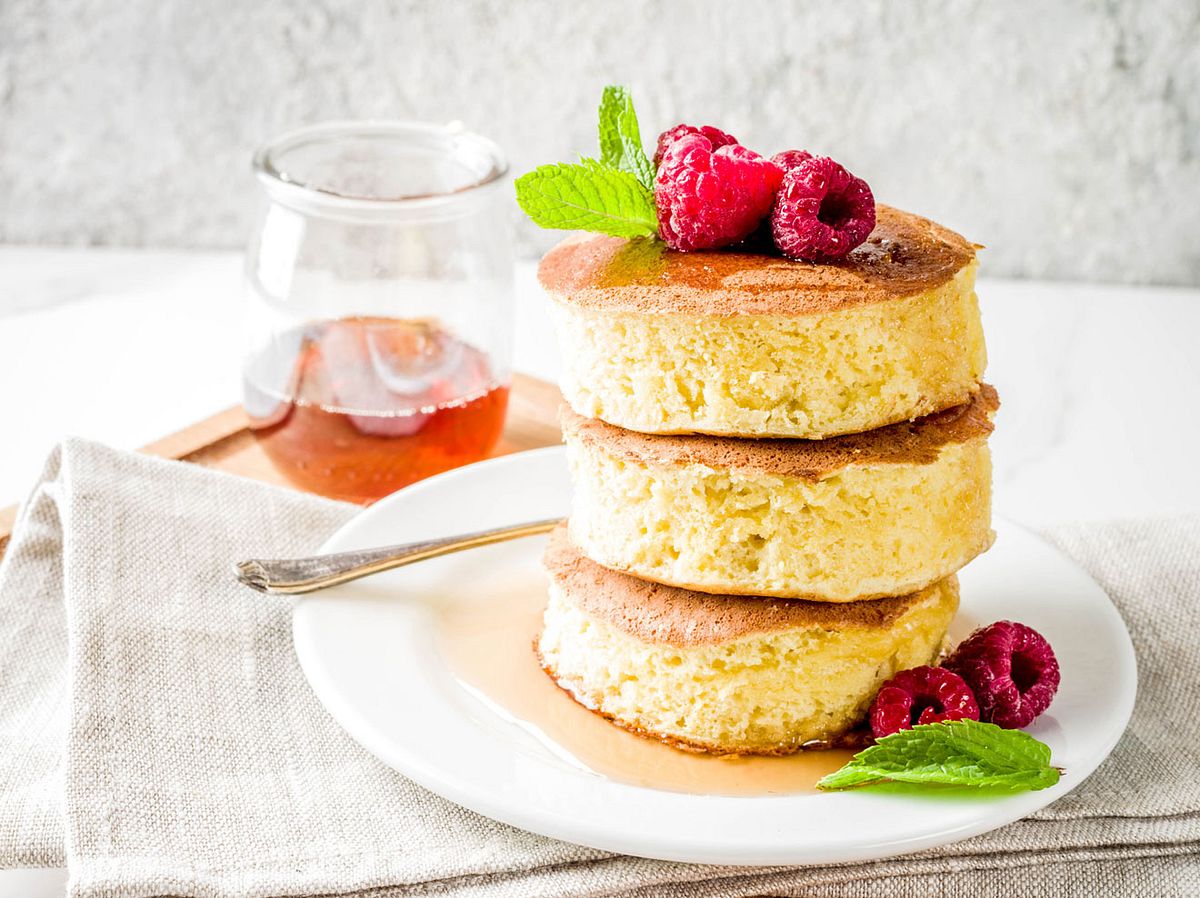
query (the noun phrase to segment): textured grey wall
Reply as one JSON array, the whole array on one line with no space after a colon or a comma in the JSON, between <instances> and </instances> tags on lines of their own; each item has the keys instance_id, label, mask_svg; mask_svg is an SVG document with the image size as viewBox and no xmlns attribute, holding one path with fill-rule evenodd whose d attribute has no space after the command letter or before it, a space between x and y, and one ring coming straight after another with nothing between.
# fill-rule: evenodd
<instances>
[{"instance_id":1,"label":"textured grey wall","mask_svg":"<svg viewBox=\"0 0 1200 898\"><path fill-rule=\"evenodd\" d=\"M549 3L494 0L431 3L269 0L0 0L0 242L222 247L241 246L256 196L247 161L255 145L275 132L324 119L349 117L458 118L505 145L517 170L594 151L594 106L604 82L624 82L633 87L647 138L680 120L718 124L764 152L797 145L833 155L870 181L879 199L930 215L988 245L984 270L993 275L1200 284L1200 1L962 2L767 3L630 0ZM522 225L522 249L532 254L553 236Z\"/></svg>"}]
</instances>

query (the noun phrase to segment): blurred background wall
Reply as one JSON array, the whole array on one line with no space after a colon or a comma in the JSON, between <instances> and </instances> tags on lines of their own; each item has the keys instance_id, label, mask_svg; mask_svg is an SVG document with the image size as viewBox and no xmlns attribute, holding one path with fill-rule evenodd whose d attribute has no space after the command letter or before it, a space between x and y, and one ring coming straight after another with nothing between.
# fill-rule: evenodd
<instances>
[{"instance_id":1,"label":"blurred background wall","mask_svg":"<svg viewBox=\"0 0 1200 898\"><path fill-rule=\"evenodd\" d=\"M633 87L646 140L679 121L717 124L764 153L797 146L833 155L871 183L878 199L930 215L988 246L983 271L989 275L1200 285L1200 0L966 2L671 2L660 0L394 2L329 0L0 0L0 242L168 247L241 247L258 197L247 164L254 147L278 131L330 118L389 117L462 121L504 145L516 170L595 152L594 110L602 85L614 81ZM520 222L520 249L532 256L556 238Z\"/></svg>"}]
</instances>

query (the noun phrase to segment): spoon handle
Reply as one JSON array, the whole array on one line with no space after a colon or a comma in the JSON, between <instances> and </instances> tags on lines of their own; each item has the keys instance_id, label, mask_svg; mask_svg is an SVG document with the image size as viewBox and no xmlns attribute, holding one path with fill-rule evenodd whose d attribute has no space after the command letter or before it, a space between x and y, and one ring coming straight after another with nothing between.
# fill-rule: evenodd
<instances>
[{"instance_id":1,"label":"spoon handle","mask_svg":"<svg viewBox=\"0 0 1200 898\"><path fill-rule=\"evenodd\" d=\"M360 550L296 559L250 559L234 564L236 577L242 583L260 592L278 594L304 594L416 562L464 550L548 532L561 523L562 519L554 518L500 527L461 535L379 548Z\"/></svg>"}]
</instances>

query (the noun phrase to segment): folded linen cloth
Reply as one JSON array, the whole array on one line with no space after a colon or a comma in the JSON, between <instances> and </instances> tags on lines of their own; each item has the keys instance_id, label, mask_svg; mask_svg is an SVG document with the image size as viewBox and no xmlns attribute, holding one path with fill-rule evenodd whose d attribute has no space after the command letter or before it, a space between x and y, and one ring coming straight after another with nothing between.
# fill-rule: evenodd
<instances>
[{"instance_id":1,"label":"folded linen cloth","mask_svg":"<svg viewBox=\"0 0 1200 898\"><path fill-rule=\"evenodd\" d=\"M251 594L231 580L230 560L255 555L284 556L311 552L354 508L190 466L69 440L54 453L22 513L0 572L0 867L67 865L74 896L408 896L839 896L1200 895L1200 517L1062 528L1050 537L1088 569L1116 600L1134 636L1142 685L1132 725L1110 760L1075 792L1026 820L945 848L867 864L801 868L706 867L617 856L528 834L473 814L418 787L376 761L347 737L314 699L293 656L288 600Z\"/></svg>"}]
</instances>

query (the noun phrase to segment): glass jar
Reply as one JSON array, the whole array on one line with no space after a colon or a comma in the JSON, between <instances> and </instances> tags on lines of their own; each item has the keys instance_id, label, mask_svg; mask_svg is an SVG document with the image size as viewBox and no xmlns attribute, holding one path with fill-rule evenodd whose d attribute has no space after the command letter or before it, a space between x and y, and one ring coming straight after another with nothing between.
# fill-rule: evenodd
<instances>
[{"instance_id":1,"label":"glass jar","mask_svg":"<svg viewBox=\"0 0 1200 898\"><path fill-rule=\"evenodd\" d=\"M500 437L508 398L513 321L511 248L508 209L501 199L508 166L495 143L456 127L397 122L353 122L318 125L282 135L255 154L253 166L267 199L247 250L246 275L248 347L243 370L244 403L258 441L277 468L301 488L357 503L372 501L418 479L486 456Z\"/></svg>"}]
</instances>

